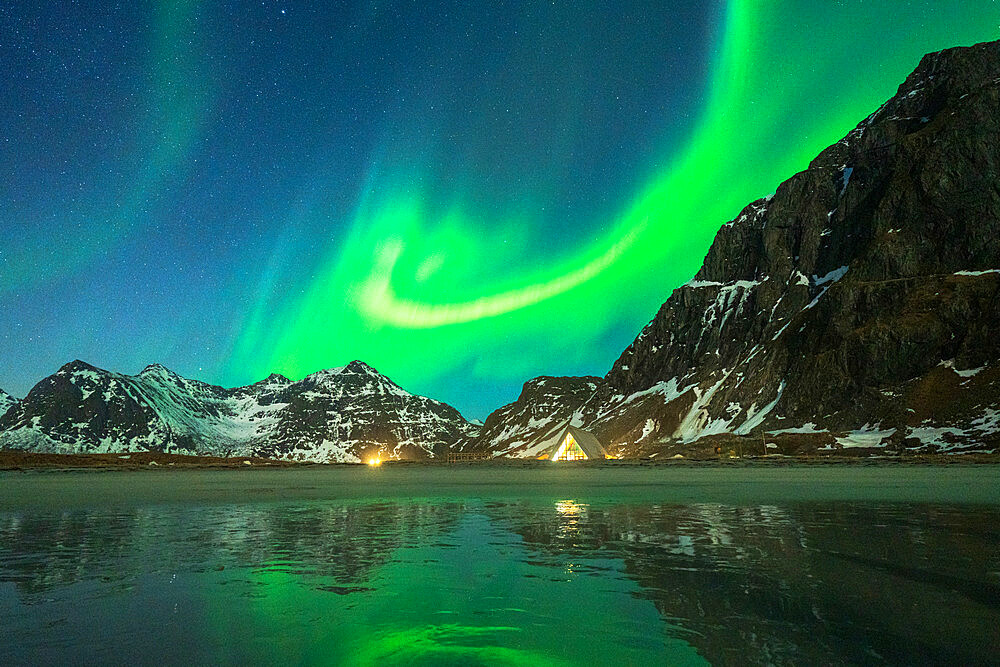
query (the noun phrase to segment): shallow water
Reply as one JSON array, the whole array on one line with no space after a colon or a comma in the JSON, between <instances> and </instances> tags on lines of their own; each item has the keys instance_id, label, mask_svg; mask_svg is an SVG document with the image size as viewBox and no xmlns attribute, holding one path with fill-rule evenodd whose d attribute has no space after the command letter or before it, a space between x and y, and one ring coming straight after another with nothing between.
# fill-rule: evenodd
<instances>
[{"instance_id":1,"label":"shallow water","mask_svg":"<svg viewBox=\"0 0 1000 667\"><path fill-rule=\"evenodd\" d=\"M620 473L488 470L489 479L454 483L472 472L412 469L387 473L350 469L334 474L267 471L251 477L231 473L53 473L0 477L0 663L126 663L499 664L843 664L996 663L1000 658L1000 507L987 499L996 488L969 487L998 481L991 469L855 472L844 477L840 471L728 471L686 472L634 471L618 479L618 494L600 482ZM789 472L794 492L768 477L773 473ZM935 501L905 502L897 494L908 486L913 498ZM428 493L402 495L409 484ZM296 492L261 493L275 486ZM703 502L687 497L701 487Z\"/></svg>"}]
</instances>

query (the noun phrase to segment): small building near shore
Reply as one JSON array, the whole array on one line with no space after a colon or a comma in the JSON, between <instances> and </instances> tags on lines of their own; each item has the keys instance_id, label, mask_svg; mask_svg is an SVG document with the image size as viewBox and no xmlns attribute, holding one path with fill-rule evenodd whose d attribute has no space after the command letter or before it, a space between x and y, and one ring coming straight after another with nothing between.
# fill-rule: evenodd
<instances>
[{"instance_id":1,"label":"small building near shore","mask_svg":"<svg viewBox=\"0 0 1000 667\"><path fill-rule=\"evenodd\" d=\"M589 432L567 424L558 438L553 445L537 458L544 460L559 461L568 461L610 458L607 452L596 436Z\"/></svg>"}]
</instances>

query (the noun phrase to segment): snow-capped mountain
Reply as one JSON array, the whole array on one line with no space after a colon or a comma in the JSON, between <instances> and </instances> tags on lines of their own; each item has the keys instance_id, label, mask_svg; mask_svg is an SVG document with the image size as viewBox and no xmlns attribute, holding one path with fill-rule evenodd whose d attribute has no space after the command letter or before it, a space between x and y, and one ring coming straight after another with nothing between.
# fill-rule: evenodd
<instances>
[{"instance_id":1,"label":"snow-capped mountain","mask_svg":"<svg viewBox=\"0 0 1000 667\"><path fill-rule=\"evenodd\" d=\"M355 361L344 367L320 371L294 383L278 374L246 387L227 389L182 377L155 363L135 376L112 373L75 360L36 385L16 407L0 417L0 447L50 452L122 452L151 450L231 456L255 456L327 462L353 462L380 453L382 457L426 458L477 431L454 408L428 398L412 395L363 362Z\"/></svg>"},{"instance_id":2,"label":"snow-capped mountain","mask_svg":"<svg viewBox=\"0 0 1000 667\"><path fill-rule=\"evenodd\" d=\"M18 401L4 391L5 390L0 389L0 417Z\"/></svg>"},{"instance_id":3,"label":"snow-capped mountain","mask_svg":"<svg viewBox=\"0 0 1000 667\"><path fill-rule=\"evenodd\" d=\"M544 376L530 380L524 384L520 395L516 401L500 408L489 415L477 438L465 444L463 449L487 450L498 455L525 457L535 456L548 445L546 437L557 436L567 420L571 418L575 410L593 395L601 381L599 377L552 377Z\"/></svg>"},{"instance_id":4,"label":"snow-capped mountain","mask_svg":"<svg viewBox=\"0 0 1000 667\"><path fill-rule=\"evenodd\" d=\"M1000 446L1000 298L1000 41L928 54L890 100L768 197L753 202L719 231L697 276L675 291L594 390L581 402L578 393L546 410L596 433L611 451L628 454L712 451L712 446L754 445L757 451L845 450L990 451ZM530 439L539 411L523 405L492 414L474 448L530 455Z\"/></svg>"}]
</instances>

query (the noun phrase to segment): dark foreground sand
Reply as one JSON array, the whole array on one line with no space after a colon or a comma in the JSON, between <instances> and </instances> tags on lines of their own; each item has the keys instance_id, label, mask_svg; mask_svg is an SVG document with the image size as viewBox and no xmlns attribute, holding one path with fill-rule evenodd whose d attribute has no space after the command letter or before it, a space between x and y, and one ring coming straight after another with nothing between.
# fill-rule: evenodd
<instances>
[{"instance_id":1,"label":"dark foreground sand","mask_svg":"<svg viewBox=\"0 0 1000 667\"><path fill-rule=\"evenodd\" d=\"M248 467L240 469L66 470L0 471L0 512L19 509L174 503L227 503L337 500L394 501L410 498L471 499L571 499L583 502L617 501L656 502L668 504L712 503L743 504L852 501L1000 504L1000 465L864 465L832 466L804 465L770 466L746 465L650 466L625 465L575 466L551 464L519 467L482 465L454 466L387 465L375 469L364 466L313 466L293 468Z\"/></svg>"}]
</instances>

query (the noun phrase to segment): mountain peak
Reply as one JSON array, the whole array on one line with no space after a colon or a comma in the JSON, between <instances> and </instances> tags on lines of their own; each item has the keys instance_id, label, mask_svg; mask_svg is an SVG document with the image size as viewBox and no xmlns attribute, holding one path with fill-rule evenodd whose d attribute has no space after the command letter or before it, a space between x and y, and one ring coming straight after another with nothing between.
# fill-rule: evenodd
<instances>
[{"instance_id":1,"label":"mountain peak","mask_svg":"<svg viewBox=\"0 0 1000 667\"><path fill-rule=\"evenodd\" d=\"M381 375L378 371L364 362L359 360L353 360L342 370L355 373L361 373L373 375Z\"/></svg>"},{"instance_id":2,"label":"mountain peak","mask_svg":"<svg viewBox=\"0 0 1000 667\"><path fill-rule=\"evenodd\" d=\"M304 379L320 380L343 375L361 375L375 378L384 377L375 369L364 362L359 360L354 360L345 366L320 370L308 375Z\"/></svg>"},{"instance_id":3,"label":"mountain peak","mask_svg":"<svg viewBox=\"0 0 1000 667\"><path fill-rule=\"evenodd\" d=\"M520 398L489 415L474 449L529 457L568 418L628 455L669 454L712 456L734 447L741 451L749 434L762 438L756 455L805 452L852 453L988 451L1000 432L995 374L1000 360L1000 339L990 334L1000 314L1000 191L1000 133L994 120L1000 97L1000 41L928 54L892 97L837 142L823 150L806 169L778 185L774 195L748 204L735 219L722 225L694 279L676 289L595 388L540 377L525 384Z\"/></svg>"},{"instance_id":4,"label":"mountain peak","mask_svg":"<svg viewBox=\"0 0 1000 667\"><path fill-rule=\"evenodd\" d=\"M153 363L146 366L139 374L142 377L154 375L174 377L178 375L159 363Z\"/></svg>"},{"instance_id":5,"label":"mountain peak","mask_svg":"<svg viewBox=\"0 0 1000 667\"><path fill-rule=\"evenodd\" d=\"M78 359L77 359L63 365L58 372L63 373L81 371L97 371L101 370L92 365Z\"/></svg>"}]
</instances>

